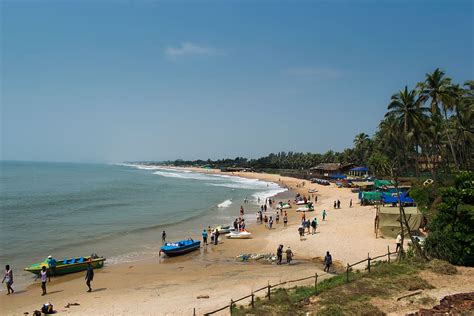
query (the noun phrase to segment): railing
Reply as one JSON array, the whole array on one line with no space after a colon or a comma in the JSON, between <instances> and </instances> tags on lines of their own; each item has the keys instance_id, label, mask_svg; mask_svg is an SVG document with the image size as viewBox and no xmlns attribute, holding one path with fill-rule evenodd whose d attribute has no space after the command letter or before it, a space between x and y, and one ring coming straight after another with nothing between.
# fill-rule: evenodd
<instances>
[{"instance_id":1,"label":"railing","mask_svg":"<svg viewBox=\"0 0 474 316\"><path fill-rule=\"evenodd\" d=\"M204 314L204 316L211 315L224 310L229 309L230 315L232 315L232 310L235 306L235 304L243 300L251 298L250 305L253 309L255 306L255 294L262 291L266 291L266 296L270 301L271 297L271 289L284 285L296 282L305 281L305 280L314 279L314 285L315 293L317 293L318 281L318 277L321 277L330 273L326 273L319 275L316 272L315 275L293 280L291 280L272 285L269 283L265 286L253 291L248 295L239 298L235 300L231 299L229 304L213 311ZM369 253L366 259L361 260L355 263L351 264L348 263L346 267L346 283L350 282L349 281L349 273L354 266L358 265L367 261L367 269L370 274L372 261L387 257L387 262L390 263L390 256L398 252L390 252L390 248L387 246L387 253L371 258ZM192 315L196 315L195 308Z\"/></svg>"}]
</instances>

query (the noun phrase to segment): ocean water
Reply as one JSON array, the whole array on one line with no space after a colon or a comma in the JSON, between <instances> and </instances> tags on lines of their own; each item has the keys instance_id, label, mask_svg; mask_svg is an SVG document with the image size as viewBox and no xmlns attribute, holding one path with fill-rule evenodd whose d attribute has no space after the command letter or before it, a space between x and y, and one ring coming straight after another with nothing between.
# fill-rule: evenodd
<instances>
[{"instance_id":1,"label":"ocean water","mask_svg":"<svg viewBox=\"0 0 474 316\"><path fill-rule=\"evenodd\" d=\"M0 265L10 264L14 268L17 287L31 282L32 275L22 271L24 267L52 255L58 259L87 255L94 253L107 257L107 264L137 260L144 257L157 255L161 241L161 231L166 230L169 241L191 237L199 238L201 230L209 225L228 224L237 216L241 205L253 216L257 210L257 198L265 199L285 190L273 183L224 175L203 174L180 169L171 169L141 165L125 164L118 165L96 164L24 162L0 161ZM242 203L247 196L250 204Z\"/></svg>"}]
</instances>

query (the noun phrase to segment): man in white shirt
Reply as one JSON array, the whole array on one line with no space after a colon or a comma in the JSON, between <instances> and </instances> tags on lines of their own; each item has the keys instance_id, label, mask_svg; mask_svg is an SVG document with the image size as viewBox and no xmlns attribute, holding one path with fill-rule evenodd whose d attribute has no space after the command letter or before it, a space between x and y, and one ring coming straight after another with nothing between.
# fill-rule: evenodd
<instances>
[{"instance_id":1,"label":"man in white shirt","mask_svg":"<svg viewBox=\"0 0 474 316\"><path fill-rule=\"evenodd\" d=\"M396 252L400 251L398 250L401 249L401 243L402 239L401 234L398 234L396 238Z\"/></svg>"}]
</instances>

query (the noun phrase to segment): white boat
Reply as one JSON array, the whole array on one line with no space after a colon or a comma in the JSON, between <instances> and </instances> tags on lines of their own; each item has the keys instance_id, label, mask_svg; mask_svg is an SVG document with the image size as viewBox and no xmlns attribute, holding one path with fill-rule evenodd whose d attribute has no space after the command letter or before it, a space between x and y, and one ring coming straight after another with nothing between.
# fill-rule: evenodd
<instances>
[{"instance_id":1,"label":"white boat","mask_svg":"<svg viewBox=\"0 0 474 316\"><path fill-rule=\"evenodd\" d=\"M316 189L308 189L308 193L316 193L319 191Z\"/></svg>"},{"instance_id":2,"label":"white boat","mask_svg":"<svg viewBox=\"0 0 474 316\"><path fill-rule=\"evenodd\" d=\"M291 205L288 203L281 203L283 204L278 204L276 208L279 209L287 209L291 208Z\"/></svg>"},{"instance_id":3,"label":"white boat","mask_svg":"<svg viewBox=\"0 0 474 316\"><path fill-rule=\"evenodd\" d=\"M233 231L226 235L227 238L238 239L246 239L251 238L251 233L247 231L243 230L245 231L235 232Z\"/></svg>"},{"instance_id":4,"label":"white boat","mask_svg":"<svg viewBox=\"0 0 474 316\"><path fill-rule=\"evenodd\" d=\"M213 232L216 228L218 230L220 234L226 234L232 231L233 229L234 228L228 225L224 226L225 225L221 225L216 227L212 230Z\"/></svg>"},{"instance_id":5,"label":"white boat","mask_svg":"<svg viewBox=\"0 0 474 316\"><path fill-rule=\"evenodd\" d=\"M300 200L296 202L296 205L305 205L308 203L303 200Z\"/></svg>"},{"instance_id":6,"label":"white boat","mask_svg":"<svg viewBox=\"0 0 474 316\"><path fill-rule=\"evenodd\" d=\"M295 211L300 212L310 212L314 211L314 207L305 206L297 208L297 210Z\"/></svg>"}]
</instances>

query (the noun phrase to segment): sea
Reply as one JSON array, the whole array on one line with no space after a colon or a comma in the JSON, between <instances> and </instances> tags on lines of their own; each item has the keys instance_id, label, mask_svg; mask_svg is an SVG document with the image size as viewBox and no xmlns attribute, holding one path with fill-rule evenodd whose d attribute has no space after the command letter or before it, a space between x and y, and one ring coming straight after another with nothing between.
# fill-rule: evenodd
<instances>
[{"instance_id":1,"label":"sea","mask_svg":"<svg viewBox=\"0 0 474 316\"><path fill-rule=\"evenodd\" d=\"M275 183L226 175L193 172L189 170L139 164L97 164L0 161L0 266L9 264L15 272L15 285L21 287L31 283L33 275L23 271L25 267L44 260L49 254L58 259L78 257L96 253L107 258L107 265L125 262L130 262L158 255L162 231L166 230L168 241L190 238L200 238L200 232L209 225L230 224L239 214L241 204L247 213L255 214L259 207L257 202L286 190Z\"/></svg>"}]
</instances>

